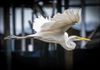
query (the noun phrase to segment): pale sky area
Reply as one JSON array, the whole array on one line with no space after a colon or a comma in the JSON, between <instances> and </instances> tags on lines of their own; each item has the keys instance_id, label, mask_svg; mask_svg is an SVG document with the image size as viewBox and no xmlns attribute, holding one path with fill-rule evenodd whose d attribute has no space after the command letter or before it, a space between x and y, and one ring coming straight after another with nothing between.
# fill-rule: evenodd
<instances>
[{"instance_id":1,"label":"pale sky area","mask_svg":"<svg viewBox=\"0 0 100 70\"><path fill-rule=\"evenodd\" d=\"M94 30L99 24L100 26L100 7L86 7L86 14L85 12L86 15L85 20L86 26L86 30L89 31ZM78 25L75 25L72 27L78 30L82 29L81 28L80 24L76 24Z\"/></svg>"},{"instance_id":2,"label":"pale sky area","mask_svg":"<svg viewBox=\"0 0 100 70\"><path fill-rule=\"evenodd\" d=\"M25 8L24 11L24 24L25 22L24 28L26 33L31 33L30 25L29 25L28 21L30 20L31 22L32 18L32 10L28 8ZM21 9L19 8L16 9L16 15L17 13L16 18L16 34L22 33L21 32Z\"/></svg>"}]
</instances>

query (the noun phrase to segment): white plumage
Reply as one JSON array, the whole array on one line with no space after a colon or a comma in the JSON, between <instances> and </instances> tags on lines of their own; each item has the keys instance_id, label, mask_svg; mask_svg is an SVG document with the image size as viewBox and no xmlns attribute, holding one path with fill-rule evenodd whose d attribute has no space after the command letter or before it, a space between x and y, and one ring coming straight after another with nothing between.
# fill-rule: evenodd
<instances>
[{"instance_id":1,"label":"white plumage","mask_svg":"<svg viewBox=\"0 0 100 70\"><path fill-rule=\"evenodd\" d=\"M65 10L61 15L61 13L57 13L57 14L52 17L54 18L45 18L41 16L38 16L40 17L34 19L34 23L32 24L34 24L33 28L36 32L35 34L27 35L29 36L20 37L16 36L10 37L11 36L4 38L6 39L15 38L19 39L33 37L40 40L47 42L55 43L60 44L63 48L67 50L71 50L75 49L76 43L75 45L74 41L85 40L91 40L89 39L76 36L72 36L68 37L68 35L66 31L73 25L74 25L74 24L79 22L81 17L80 14L81 10L79 9L67 9L69 10Z\"/></svg>"}]
</instances>

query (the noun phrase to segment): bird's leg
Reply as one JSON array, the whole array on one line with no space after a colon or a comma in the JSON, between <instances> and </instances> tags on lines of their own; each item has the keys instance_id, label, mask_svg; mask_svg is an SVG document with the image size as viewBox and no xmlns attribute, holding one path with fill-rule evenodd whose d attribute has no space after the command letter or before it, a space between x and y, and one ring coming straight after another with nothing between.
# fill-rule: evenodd
<instances>
[{"instance_id":1,"label":"bird's leg","mask_svg":"<svg viewBox=\"0 0 100 70\"><path fill-rule=\"evenodd\" d=\"M14 36L8 36L4 38L4 40L9 39L22 39L26 37Z\"/></svg>"},{"instance_id":2,"label":"bird's leg","mask_svg":"<svg viewBox=\"0 0 100 70\"><path fill-rule=\"evenodd\" d=\"M34 37L33 33L32 35L22 36L24 37L18 36L8 36L4 38L5 40L8 39L22 39Z\"/></svg>"}]
</instances>

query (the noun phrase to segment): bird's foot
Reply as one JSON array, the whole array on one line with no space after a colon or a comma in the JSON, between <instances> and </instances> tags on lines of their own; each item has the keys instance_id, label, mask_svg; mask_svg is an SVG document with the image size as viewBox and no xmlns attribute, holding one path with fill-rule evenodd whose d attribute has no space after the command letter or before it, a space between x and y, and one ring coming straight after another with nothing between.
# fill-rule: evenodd
<instances>
[{"instance_id":1,"label":"bird's foot","mask_svg":"<svg viewBox=\"0 0 100 70\"><path fill-rule=\"evenodd\" d=\"M17 37L13 35L9 35L11 36L4 37L4 40L11 39L15 39Z\"/></svg>"}]
</instances>

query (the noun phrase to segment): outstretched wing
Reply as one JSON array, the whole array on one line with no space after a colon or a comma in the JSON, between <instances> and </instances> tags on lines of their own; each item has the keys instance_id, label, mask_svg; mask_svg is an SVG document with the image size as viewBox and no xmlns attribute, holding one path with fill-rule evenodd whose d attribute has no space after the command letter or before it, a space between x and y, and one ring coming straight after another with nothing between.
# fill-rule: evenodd
<instances>
[{"instance_id":1,"label":"outstretched wing","mask_svg":"<svg viewBox=\"0 0 100 70\"><path fill-rule=\"evenodd\" d=\"M56 29L62 29L63 28L65 32L68 28L69 28L76 23L78 23L80 19L80 9L69 9L65 10L62 14L59 13L55 15L52 19L52 20L57 22L54 23L54 25L50 26Z\"/></svg>"},{"instance_id":2,"label":"outstretched wing","mask_svg":"<svg viewBox=\"0 0 100 70\"><path fill-rule=\"evenodd\" d=\"M80 12L80 9L67 9L69 10L65 10L61 15L61 13L57 13L56 16L55 14L53 18L45 18L41 16L40 17L35 19L34 22L33 30L34 29L36 29L34 30L38 32L41 31L53 31L57 30L58 31L59 29L60 32L64 32L69 28L76 23L78 23L80 19L80 14L79 16Z\"/></svg>"}]
</instances>

